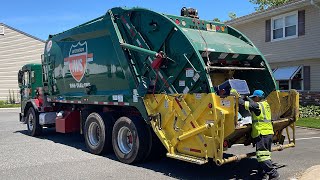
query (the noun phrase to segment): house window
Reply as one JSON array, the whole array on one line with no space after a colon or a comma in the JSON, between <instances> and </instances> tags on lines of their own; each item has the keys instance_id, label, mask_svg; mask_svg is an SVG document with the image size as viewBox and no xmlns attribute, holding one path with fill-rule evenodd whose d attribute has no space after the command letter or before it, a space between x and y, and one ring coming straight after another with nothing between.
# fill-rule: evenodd
<instances>
[{"instance_id":1,"label":"house window","mask_svg":"<svg viewBox=\"0 0 320 180\"><path fill-rule=\"evenodd\" d=\"M289 81L285 80L279 80L281 81L277 81L277 83L280 91L281 90L288 90L289 88Z\"/></svg>"},{"instance_id":2,"label":"house window","mask_svg":"<svg viewBox=\"0 0 320 180\"><path fill-rule=\"evenodd\" d=\"M273 72L274 77L277 82L280 91L281 90L291 90L289 89L303 90L303 70L302 66L293 66L291 67L283 67L275 69Z\"/></svg>"},{"instance_id":3,"label":"house window","mask_svg":"<svg viewBox=\"0 0 320 180\"><path fill-rule=\"evenodd\" d=\"M4 35L4 26L0 25L0 35Z\"/></svg>"},{"instance_id":4,"label":"house window","mask_svg":"<svg viewBox=\"0 0 320 180\"><path fill-rule=\"evenodd\" d=\"M296 37L298 36L298 13L297 11L295 12L290 13L275 17L271 19L272 30L271 33L272 41L286 39Z\"/></svg>"}]
</instances>

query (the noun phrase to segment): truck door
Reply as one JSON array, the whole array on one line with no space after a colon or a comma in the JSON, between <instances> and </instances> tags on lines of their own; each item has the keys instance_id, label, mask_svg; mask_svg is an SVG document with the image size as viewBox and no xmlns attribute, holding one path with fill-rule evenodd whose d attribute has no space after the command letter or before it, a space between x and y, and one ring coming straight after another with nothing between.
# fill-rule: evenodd
<instances>
[{"instance_id":1,"label":"truck door","mask_svg":"<svg viewBox=\"0 0 320 180\"><path fill-rule=\"evenodd\" d=\"M24 100L29 98L31 90L30 92L31 85L30 82L30 71L25 71L23 74L23 82L22 89L21 98Z\"/></svg>"}]
</instances>

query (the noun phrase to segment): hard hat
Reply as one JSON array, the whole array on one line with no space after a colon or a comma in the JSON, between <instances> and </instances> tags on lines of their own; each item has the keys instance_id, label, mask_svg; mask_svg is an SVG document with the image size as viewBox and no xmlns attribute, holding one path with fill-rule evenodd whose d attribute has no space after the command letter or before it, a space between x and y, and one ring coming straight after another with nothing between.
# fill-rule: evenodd
<instances>
[{"instance_id":1,"label":"hard hat","mask_svg":"<svg viewBox=\"0 0 320 180\"><path fill-rule=\"evenodd\" d=\"M250 98L254 97L258 97L263 98L264 96L264 92L261 90L255 90L253 94L250 96L249 95Z\"/></svg>"}]
</instances>

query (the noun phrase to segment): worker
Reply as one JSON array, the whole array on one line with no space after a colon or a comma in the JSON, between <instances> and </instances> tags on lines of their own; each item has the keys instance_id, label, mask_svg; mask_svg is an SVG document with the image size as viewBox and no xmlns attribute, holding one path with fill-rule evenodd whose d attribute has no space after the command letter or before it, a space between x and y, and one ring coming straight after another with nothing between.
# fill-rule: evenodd
<instances>
[{"instance_id":1,"label":"worker","mask_svg":"<svg viewBox=\"0 0 320 180\"><path fill-rule=\"evenodd\" d=\"M261 90L255 90L252 96L246 97L247 101L242 100L244 99L239 99L239 104L244 106L246 110L251 111L252 121L252 128L251 135L253 139L256 146L256 154L258 162L260 167L260 171L263 178L261 179L268 179L273 180L280 179L280 176L276 169L273 166L271 159L271 149L273 134L274 134L273 127L271 120L271 111L270 107L268 103L264 98L264 92Z\"/></svg>"}]
</instances>

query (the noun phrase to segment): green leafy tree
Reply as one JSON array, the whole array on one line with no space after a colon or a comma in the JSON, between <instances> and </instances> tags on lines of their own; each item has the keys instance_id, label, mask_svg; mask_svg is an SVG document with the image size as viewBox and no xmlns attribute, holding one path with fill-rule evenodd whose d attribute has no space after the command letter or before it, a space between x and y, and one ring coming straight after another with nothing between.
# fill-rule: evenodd
<instances>
[{"instance_id":1,"label":"green leafy tree","mask_svg":"<svg viewBox=\"0 0 320 180\"><path fill-rule=\"evenodd\" d=\"M228 15L230 19L234 19L238 17L237 16L234 12L229 12Z\"/></svg>"},{"instance_id":2,"label":"green leafy tree","mask_svg":"<svg viewBox=\"0 0 320 180\"><path fill-rule=\"evenodd\" d=\"M267 9L271 7L277 6L281 5L290 1L291 0L248 0L252 3L257 5L257 7L255 7L256 11L259 11Z\"/></svg>"},{"instance_id":3,"label":"green leafy tree","mask_svg":"<svg viewBox=\"0 0 320 180\"><path fill-rule=\"evenodd\" d=\"M214 18L213 21L220 22L222 21L218 18Z\"/></svg>"},{"instance_id":4,"label":"green leafy tree","mask_svg":"<svg viewBox=\"0 0 320 180\"><path fill-rule=\"evenodd\" d=\"M234 12L229 12L228 16L229 16L230 19L234 19L238 17L237 16ZM223 22L218 18L214 18L213 21L219 22Z\"/></svg>"}]
</instances>

